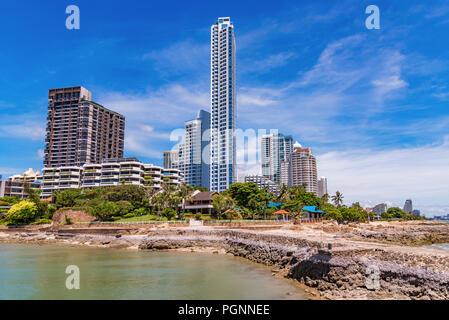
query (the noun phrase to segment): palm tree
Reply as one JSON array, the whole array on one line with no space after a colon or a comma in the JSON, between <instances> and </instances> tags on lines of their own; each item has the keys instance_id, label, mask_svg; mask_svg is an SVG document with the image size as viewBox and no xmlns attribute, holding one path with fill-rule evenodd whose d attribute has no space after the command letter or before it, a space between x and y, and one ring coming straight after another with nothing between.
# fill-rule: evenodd
<instances>
[{"instance_id":1,"label":"palm tree","mask_svg":"<svg viewBox=\"0 0 449 320\"><path fill-rule=\"evenodd\" d=\"M150 206L151 214L153 213L153 206L157 205L155 200L156 200L155 196L158 192L158 190L152 187L148 188L146 188L145 195L146 197L149 201Z\"/></svg>"},{"instance_id":2,"label":"palm tree","mask_svg":"<svg viewBox=\"0 0 449 320\"><path fill-rule=\"evenodd\" d=\"M340 207L342 205L344 197L343 194L338 191L337 191L335 195L333 197L332 195L332 200L334 204L338 207Z\"/></svg>"},{"instance_id":3,"label":"palm tree","mask_svg":"<svg viewBox=\"0 0 449 320\"><path fill-rule=\"evenodd\" d=\"M218 215L218 219L220 219L220 216L227 211L234 208L235 204L233 199L232 198L228 196L224 196L220 194L216 194L213 198L212 204Z\"/></svg>"}]
</instances>

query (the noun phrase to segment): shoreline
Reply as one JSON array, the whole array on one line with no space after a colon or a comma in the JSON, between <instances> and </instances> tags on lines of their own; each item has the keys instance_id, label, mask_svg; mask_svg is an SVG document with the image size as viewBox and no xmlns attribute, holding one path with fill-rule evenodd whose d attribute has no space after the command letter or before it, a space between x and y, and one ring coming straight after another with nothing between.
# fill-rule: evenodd
<instances>
[{"instance_id":1,"label":"shoreline","mask_svg":"<svg viewBox=\"0 0 449 320\"><path fill-rule=\"evenodd\" d=\"M349 239L347 234L343 237L337 232L317 232L310 227L287 226L289 227L263 231L227 228L200 227L194 228L142 228L138 229L114 228L66 228L62 227L22 231L18 230L0 230L0 243L59 244L73 246L87 246L101 248L136 250L194 252L208 254L227 254L264 265L271 269L272 275L291 280L314 299L449 299L449 252L439 250L360 240L360 234ZM373 266L379 270L379 288L369 288L366 281L371 275L366 271ZM434 228L435 224L429 225L428 234L423 238L438 239L436 235L449 229ZM404 233L411 235L416 230L403 224L395 231L400 239ZM417 228L422 231L425 226L421 223ZM328 243L332 244L332 249L327 248Z\"/></svg>"}]
</instances>

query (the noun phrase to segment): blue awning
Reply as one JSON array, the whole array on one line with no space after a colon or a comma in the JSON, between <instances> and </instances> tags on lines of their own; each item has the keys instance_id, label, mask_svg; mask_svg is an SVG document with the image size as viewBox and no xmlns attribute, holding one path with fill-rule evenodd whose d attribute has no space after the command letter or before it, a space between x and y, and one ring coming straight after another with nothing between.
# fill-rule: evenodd
<instances>
[{"instance_id":1,"label":"blue awning","mask_svg":"<svg viewBox=\"0 0 449 320\"><path fill-rule=\"evenodd\" d=\"M325 213L324 211L318 210L317 211L316 206L306 206L302 208L302 210L313 213Z\"/></svg>"},{"instance_id":2,"label":"blue awning","mask_svg":"<svg viewBox=\"0 0 449 320\"><path fill-rule=\"evenodd\" d=\"M275 207L279 208L283 206L285 204L283 203L276 203L271 201L267 206L269 208Z\"/></svg>"}]
</instances>

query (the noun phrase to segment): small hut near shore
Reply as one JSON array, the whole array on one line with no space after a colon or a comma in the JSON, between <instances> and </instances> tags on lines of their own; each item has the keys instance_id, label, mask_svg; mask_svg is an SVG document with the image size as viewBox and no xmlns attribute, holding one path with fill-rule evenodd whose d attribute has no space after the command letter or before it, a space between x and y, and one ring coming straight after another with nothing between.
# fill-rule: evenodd
<instances>
[{"instance_id":1,"label":"small hut near shore","mask_svg":"<svg viewBox=\"0 0 449 320\"><path fill-rule=\"evenodd\" d=\"M323 215L326 212L319 210L317 210L316 206L306 206L302 208L302 211L305 212L306 216L306 219L311 220L317 220L322 219Z\"/></svg>"},{"instance_id":2,"label":"small hut near shore","mask_svg":"<svg viewBox=\"0 0 449 320\"><path fill-rule=\"evenodd\" d=\"M275 211L274 215L278 215L279 219L279 220L288 221L289 219L290 213L288 211L284 210L280 210L276 212Z\"/></svg>"}]
</instances>

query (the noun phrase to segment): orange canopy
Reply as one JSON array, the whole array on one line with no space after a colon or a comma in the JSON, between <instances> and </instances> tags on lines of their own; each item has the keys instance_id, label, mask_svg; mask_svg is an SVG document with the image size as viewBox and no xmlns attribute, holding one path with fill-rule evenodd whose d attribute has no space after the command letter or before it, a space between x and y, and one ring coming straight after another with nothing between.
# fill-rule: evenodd
<instances>
[{"instance_id":1,"label":"orange canopy","mask_svg":"<svg viewBox=\"0 0 449 320\"><path fill-rule=\"evenodd\" d=\"M279 215L284 214L289 215L290 213L284 210L280 210L276 212L273 214Z\"/></svg>"}]
</instances>

